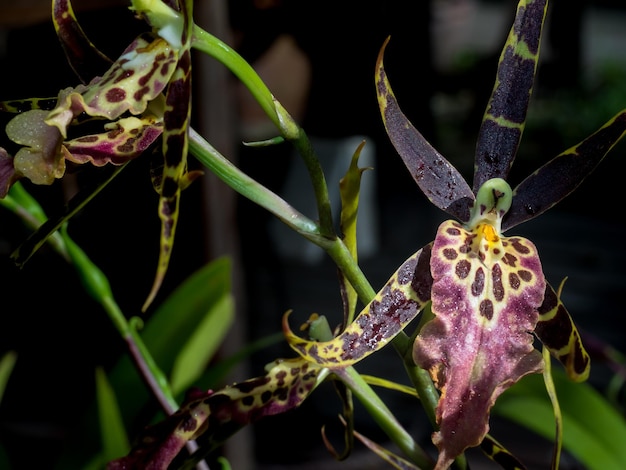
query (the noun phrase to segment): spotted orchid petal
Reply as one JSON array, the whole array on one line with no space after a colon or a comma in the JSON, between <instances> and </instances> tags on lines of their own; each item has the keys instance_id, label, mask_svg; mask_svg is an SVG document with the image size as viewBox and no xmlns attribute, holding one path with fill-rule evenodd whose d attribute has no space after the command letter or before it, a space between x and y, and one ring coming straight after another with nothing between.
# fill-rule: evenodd
<instances>
[{"instance_id":1,"label":"spotted orchid petal","mask_svg":"<svg viewBox=\"0 0 626 470\"><path fill-rule=\"evenodd\" d=\"M157 270L152 288L143 306L144 312L154 299L164 279L170 260L178 218L181 190L200 174L196 172L187 173L187 163L189 122L191 113L191 36L193 27L192 14L193 0L180 0L180 10L183 20L182 34L180 41L179 57L167 90L164 117L163 144L164 166L162 176L159 183L159 216L161 220L161 228L160 251Z\"/></svg>"},{"instance_id":2,"label":"spotted orchid petal","mask_svg":"<svg viewBox=\"0 0 626 470\"><path fill-rule=\"evenodd\" d=\"M432 281L428 268L430 260L431 246L427 245L405 261L373 299L341 333L332 340L323 342L311 341L299 337L293 333L288 323L289 312L283 316L283 329L289 346L303 357L312 363L332 369L344 368L354 364L383 347L411 321L417 316L429 300Z\"/></svg>"},{"instance_id":3,"label":"spotted orchid petal","mask_svg":"<svg viewBox=\"0 0 626 470\"><path fill-rule=\"evenodd\" d=\"M64 154L66 159L78 164L91 163L95 166L102 166L108 163L120 165L142 154L162 133L162 124L157 117L150 115L145 115L140 118L132 116L120 119L104 126L107 132L83 136L63 142Z\"/></svg>"},{"instance_id":4,"label":"spotted orchid petal","mask_svg":"<svg viewBox=\"0 0 626 470\"><path fill-rule=\"evenodd\" d=\"M107 470L140 469L166 470L188 441L195 440L201 444L203 451L208 453L241 428L263 417L281 413L299 406L313 390L321 378L321 369L301 358L275 361L266 375L235 384L215 392L208 392L199 397L194 397L186 403L173 415L153 426L147 428L140 436L128 455L109 463Z\"/></svg>"},{"instance_id":5,"label":"spotted orchid petal","mask_svg":"<svg viewBox=\"0 0 626 470\"><path fill-rule=\"evenodd\" d=\"M533 348L533 333L539 317L538 308L542 305L546 284L536 248L531 242L520 237L502 237L498 226L511 203L511 189L503 179L487 181L479 191L470 224L465 226L455 221L446 221L439 228L433 245L430 266L433 281L431 293L432 309L435 317L422 328L414 344L414 361L428 371L442 393L436 411L439 429L432 437L440 451L436 469L444 469L468 447L479 445L488 431L489 412L497 397L507 388L525 375L541 371L543 366L541 354Z\"/></svg>"},{"instance_id":6,"label":"spotted orchid petal","mask_svg":"<svg viewBox=\"0 0 626 470\"><path fill-rule=\"evenodd\" d=\"M85 113L90 116L114 120L126 112L137 115L145 111L149 103L160 95L165 88L174 70L177 59L177 51L161 38L156 38L149 35L142 35L135 39L106 73L103 77L94 79L89 85L64 90L60 93L57 106L49 114L46 120L48 125L57 127L63 136L67 138L67 128L78 115Z\"/></svg>"}]
</instances>

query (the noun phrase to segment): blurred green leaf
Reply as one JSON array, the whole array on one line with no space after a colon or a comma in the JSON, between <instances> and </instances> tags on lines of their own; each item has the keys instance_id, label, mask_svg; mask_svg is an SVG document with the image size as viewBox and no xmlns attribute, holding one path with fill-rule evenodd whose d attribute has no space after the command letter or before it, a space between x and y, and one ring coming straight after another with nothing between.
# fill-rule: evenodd
<instances>
[{"instance_id":1,"label":"blurred green leaf","mask_svg":"<svg viewBox=\"0 0 626 470\"><path fill-rule=\"evenodd\" d=\"M154 361L169 376L178 354L212 306L230 292L231 264L229 258L220 258L200 268L172 293L170 297L160 306L148 320L145 328L139 332ZM108 374L108 379L119 398L118 405L126 426L130 430L140 412L146 412L145 407L151 403L152 397L129 356L125 353ZM65 451L57 468L83 468L99 450L92 437L97 428L97 408L95 402L72 437L72 446Z\"/></svg>"},{"instance_id":2,"label":"blurred green leaf","mask_svg":"<svg viewBox=\"0 0 626 470\"><path fill-rule=\"evenodd\" d=\"M188 341L196 332L209 312L226 297L230 297L231 285L231 264L229 258L220 258L204 266L194 273L169 296L158 308L152 316L141 334L146 346L151 352L155 360L166 374L170 375L179 354L184 348Z\"/></svg>"},{"instance_id":3,"label":"blurred green leaf","mask_svg":"<svg viewBox=\"0 0 626 470\"><path fill-rule=\"evenodd\" d=\"M194 333L190 337L176 358L171 375L170 384L173 393L177 394L185 390L200 378L208 363L220 346L234 320L234 300L231 295L225 294L207 311L205 317L197 326Z\"/></svg>"},{"instance_id":4,"label":"blurred green leaf","mask_svg":"<svg viewBox=\"0 0 626 470\"><path fill-rule=\"evenodd\" d=\"M17 359L17 353L14 351L9 351L4 354L0 360L0 402L2 401L2 397ZM9 462L8 456L4 448L0 443L0 468L5 469L11 468Z\"/></svg>"},{"instance_id":5,"label":"blurred green leaf","mask_svg":"<svg viewBox=\"0 0 626 470\"><path fill-rule=\"evenodd\" d=\"M96 368L96 396L97 396L100 431L104 456L107 461L126 454L130 448L123 421L117 402L115 393L108 380L105 373L101 368Z\"/></svg>"},{"instance_id":6,"label":"blurred green leaf","mask_svg":"<svg viewBox=\"0 0 626 470\"><path fill-rule=\"evenodd\" d=\"M12 372L17 359L17 353L14 351L7 351L4 355L0 361L0 402L1 402L3 394Z\"/></svg>"},{"instance_id":7,"label":"blurred green leaf","mask_svg":"<svg viewBox=\"0 0 626 470\"><path fill-rule=\"evenodd\" d=\"M563 418L563 446L590 470L620 470L626 467L626 421L608 402L603 396L587 383L574 383L569 381L562 370L554 369L553 376ZM494 412L524 426L549 440L554 440L555 424L552 406L540 375L531 375L526 377L503 394L494 406Z\"/></svg>"}]
</instances>

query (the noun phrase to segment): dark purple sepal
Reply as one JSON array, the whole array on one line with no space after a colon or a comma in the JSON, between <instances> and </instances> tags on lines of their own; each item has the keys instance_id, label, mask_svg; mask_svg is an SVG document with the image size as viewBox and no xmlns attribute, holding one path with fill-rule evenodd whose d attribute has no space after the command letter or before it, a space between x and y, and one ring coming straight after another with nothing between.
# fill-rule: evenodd
<instances>
[{"instance_id":1,"label":"dark purple sepal","mask_svg":"<svg viewBox=\"0 0 626 470\"><path fill-rule=\"evenodd\" d=\"M522 135L535 77L539 54L539 48L543 23L546 11L547 0L520 0L516 15L500 57L494 88L485 113L478 137L475 155L475 170L473 188L474 193L487 181L494 178L506 179L515 158Z\"/></svg>"},{"instance_id":2,"label":"dark purple sepal","mask_svg":"<svg viewBox=\"0 0 626 470\"><path fill-rule=\"evenodd\" d=\"M380 110L387 133L392 143L404 162L411 175L427 198L436 206L461 221L467 221L469 217L469 212L474 200L474 196L469 186L457 169L438 152L431 145L410 122L401 110L390 86L383 64L383 58L387 40L380 51L376 66L376 86Z\"/></svg>"},{"instance_id":3,"label":"dark purple sepal","mask_svg":"<svg viewBox=\"0 0 626 470\"><path fill-rule=\"evenodd\" d=\"M623 110L585 140L567 150L551 160L521 182L515 189L511 208L503 219L502 228L506 230L528 220L533 218L549 209L575 190L582 182L596 167L613 147L626 133L626 110Z\"/></svg>"}]
</instances>

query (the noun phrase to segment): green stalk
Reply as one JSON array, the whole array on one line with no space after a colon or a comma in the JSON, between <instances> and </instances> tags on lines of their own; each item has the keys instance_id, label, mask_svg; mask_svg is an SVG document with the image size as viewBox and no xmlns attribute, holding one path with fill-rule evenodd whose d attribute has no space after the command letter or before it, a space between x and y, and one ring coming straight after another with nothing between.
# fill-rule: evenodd
<instances>
[{"instance_id":1,"label":"green stalk","mask_svg":"<svg viewBox=\"0 0 626 470\"><path fill-rule=\"evenodd\" d=\"M86 254L69 236L64 226L62 233L63 240L73 264L77 271L85 289L89 295L101 305L122 337L126 341L133 361L136 365L146 383L160 402L163 409L170 414L178 408L177 404L170 389L168 380L155 362L140 336L136 332L136 321L133 325L129 324L115 300L108 280L104 273L92 262Z\"/></svg>"},{"instance_id":2,"label":"green stalk","mask_svg":"<svg viewBox=\"0 0 626 470\"><path fill-rule=\"evenodd\" d=\"M250 64L243 59L236 51L217 38L195 25L193 33L192 47L216 59L229 69L248 89L269 118L276 126L282 136L294 145L303 159L312 183L320 222L320 235L329 238L333 238L335 234L331 209L327 186L322 168L307 135L281 104L274 97L269 89Z\"/></svg>"},{"instance_id":3,"label":"green stalk","mask_svg":"<svg viewBox=\"0 0 626 470\"><path fill-rule=\"evenodd\" d=\"M361 376L353 367L334 371L334 372L359 400L377 423L393 441L403 453L422 469L428 469L433 467L433 463L431 459L420 446L417 445L412 437L396 419L393 414L384 403Z\"/></svg>"},{"instance_id":4,"label":"green stalk","mask_svg":"<svg viewBox=\"0 0 626 470\"><path fill-rule=\"evenodd\" d=\"M319 232L319 228L316 223L295 209L279 196L247 175L234 165L216 149L194 130L189 128L189 150L194 157L225 183L240 194L264 208L277 217L288 226L307 239L321 246L326 245L327 241Z\"/></svg>"}]
</instances>

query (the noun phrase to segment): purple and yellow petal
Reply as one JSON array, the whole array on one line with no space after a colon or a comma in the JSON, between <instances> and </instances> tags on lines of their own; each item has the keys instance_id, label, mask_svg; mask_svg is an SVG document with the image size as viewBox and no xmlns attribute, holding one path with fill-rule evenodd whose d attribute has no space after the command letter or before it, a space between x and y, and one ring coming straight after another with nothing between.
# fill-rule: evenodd
<instances>
[{"instance_id":1,"label":"purple and yellow petal","mask_svg":"<svg viewBox=\"0 0 626 470\"><path fill-rule=\"evenodd\" d=\"M579 382L587 380L590 372L590 358L582 343L580 335L570 315L559 296L551 286L547 284L543 304L538 308L539 320L535 330L536 335L548 349L553 356L562 363L568 376L572 380Z\"/></svg>"},{"instance_id":2,"label":"purple and yellow petal","mask_svg":"<svg viewBox=\"0 0 626 470\"><path fill-rule=\"evenodd\" d=\"M175 413L157 424L147 428L139 438L129 454L108 464L107 470L118 470L132 468L167 469L169 465L189 440L200 440L207 451L213 449L244 426L266 416L278 414L297 407L304 401L316 386L321 369L301 358L275 361L266 375L228 386L216 392L208 392L198 397L193 397Z\"/></svg>"},{"instance_id":3,"label":"purple and yellow petal","mask_svg":"<svg viewBox=\"0 0 626 470\"><path fill-rule=\"evenodd\" d=\"M296 336L289 327L288 320L289 311L283 318L283 330L290 346L304 358L315 364L329 368L341 368L349 366L359 361L383 347L411 321L417 316L429 300L432 281L429 270L429 265L431 246L427 245L405 261L377 295L339 335L330 341L322 342L310 341Z\"/></svg>"},{"instance_id":4,"label":"purple and yellow petal","mask_svg":"<svg viewBox=\"0 0 626 470\"><path fill-rule=\"evenodd\" d=\"M162 133L162 123L153 116L145 115L140 118L132 116L105 125L105 133L82 136L65 142L64 146L66 150L66 159L78 164L89 162L96 166L102 166L108 163L120 165L142 154Z\"/></svg>"},{"instance_id":5,"label":"purple and yellow petal","mask_svg":"<svg viewBox=\"0 0 626 470\"><path fill-rule=\"evenodd\" d=\"M537 309L542 303L546 284L536 249L531 242L519 237L503 238L487 224L479 224L471 231L456 221L447 221L440 226L434 243L431 257L432 289L432 308L435 318L425 325L415 341L414 358L418 365L428 370L442 394L436 412L440 429L432 437L440 452L438 468L447 468L451 461L468 447L479 445L488 430L489 412L497 397L508 387L527 374L542 371L541 354L533 348L533 332L539 316Z\"/></svg>"},{"instance_id":6,"label":"purple and yellow petal","mask_svg":"<svg viewBox=\"0 0 626 470\"><path fill-rule=\"evenodd\" d=\"M52 110L46 120L49 125L57 127L64 137L67 135L67 128L75 117L83 113L91 116L114 120L126 112L136 115L143 113L150 102L163 92L174 71L178 57L177 50L171 47L165 40L147 35L143 35L134 40L103 77L94 79L89 85L61 91L56 108Z\"/></svg>"}]
</instances>

